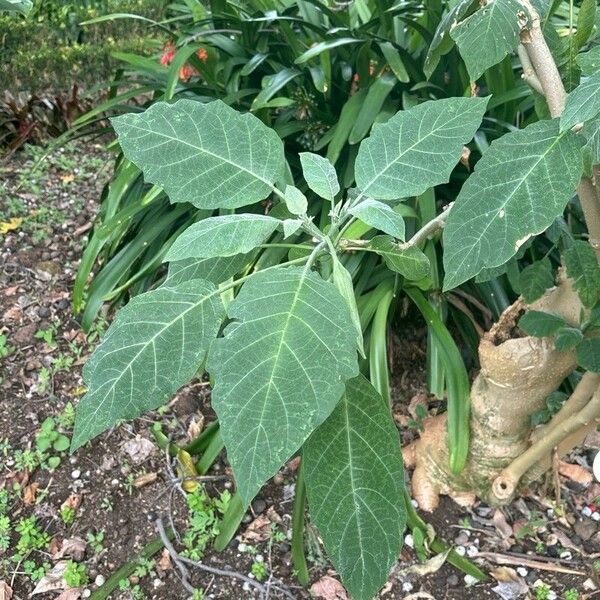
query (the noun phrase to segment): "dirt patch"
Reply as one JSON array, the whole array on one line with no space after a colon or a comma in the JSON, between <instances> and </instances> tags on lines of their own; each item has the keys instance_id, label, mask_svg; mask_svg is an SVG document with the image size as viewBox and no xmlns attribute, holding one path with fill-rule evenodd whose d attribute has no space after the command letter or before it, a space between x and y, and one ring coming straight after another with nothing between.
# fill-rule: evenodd
<instances>
[{"instance_id":1,"label":"dirt patch","mask_svg":"<svg viewBox=\"0 0 600 600\"><path fill-rule=\"evenodd\" d=\"M218 517L219 501L225 502L234 484L224 455L212 466L205 496L198 494L192 507L164 453L153 442L152 426L158 423L165 434L180 442L214 420L207 382L195 381L184 389L165 408L113 429L71 456L63 449L63 437L70 437L74 406L85 391L80 370L107 324L101 322L89 336L84 334L70 308L70 292L86 235L98 209L99 192L110 171L110 157L99 145L79 143L52 155L39 172L30 171L40 151L28 148L2 167L2 194L0 220L8 230L0 236L0 410L0 510L0 566L0 577L13 589L14 599L25 598L62 561L68 561L69 580L78 590L68 597L89 597L158 535L153 520L157 514L176 528L182 539L174 544L212 567L231 570L248 577L278 577L295 599L310 598L309 592L300 588L293 575L290 542L295 463L289 464L256 498L230 548L219 554L211 548L214 535L199 524L212 511ZM500 511L478 504L468 511L445 499L435 514L427 517L437 534L469 554L486 571L508 579L503 588L541 598L545 592L536 591L542 583L562 598L573 588L581 595L593 593L599 584L600 534L593 516L599 487L563 478L560 505L548 500L552 487L538 486L523 499ZM424 382L426 327L416 313L410 312L396 325L391 339L393 412L406 443L417 437L419 414L439 411L444 404L427 396ZM400 560L380 598L394 600L422 591L437 599L500 598L495 580L467 588L464 574L447 565L425 576L405 571L418 561L409 536ZM136 562L133 573L124 576L110 598L190 598L173 563L159 550L152 558ZM207 598L240 600L259 596L240 581L192 569L191 581ZM309 524L306 536L311 584L327 575L335 577L320 548L317 532ZM584 470L590 468L591 450L573 457ZM59 577L57 590L37 597L56 598L65 579ZM549 571L526 566L530 560L541 562ZM559 574L556 569L571 569L584 575ZM21 541L32 522L36 533ZM511 562L499 571L501 561Z\"/></svg>"}]
</instances>

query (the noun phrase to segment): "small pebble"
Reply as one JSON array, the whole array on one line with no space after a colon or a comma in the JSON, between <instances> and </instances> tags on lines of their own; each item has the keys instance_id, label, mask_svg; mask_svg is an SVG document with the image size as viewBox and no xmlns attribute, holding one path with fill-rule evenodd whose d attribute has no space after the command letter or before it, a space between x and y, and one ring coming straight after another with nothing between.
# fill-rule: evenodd
<instances>
[{"instance_id":1,"label":"small pebble","mask_svg":"<svg viewBox=\"0 0 600 600\"><path fill-rule=\"evenodd\" d=\"M412 591L413 587L413 584L409 582L403 582L402 585L402 589L404 592L408 592Z\"/></svg>"},{"instance_id":2,"label":"small pebble","mask_svg":"<svg viewBox=\"0 0 600 600\"><path fill-rule=\"evenodd\" d=\"M592 520L596 521L600 521L600 513L598 512L593 512L591 516Z\"/></svg>"},{"instance_id":3,"label":"small pebble","mask_svg":"<svg viewBox=\"0 0 600 600\"><path fill-rule=\"evenodd\" d=\"M548 591L547 600L556 600L557 598L557 593L552 590Z\"/></svg>"},{"instance_id":4,"label":"small pebble","mask_svg":"<svg viewBox=\"0 0 600 600\"><path fill-rule=\"evenodd\" d=\"M456 546L455 549L456 553L461 556L465 556L466 552L466 548L463 546Z\"/></svg>"},{"instance_id":5,"label":"small pebble","mask_svg":"<svg viewBox=\"0 0 600 600\"><path fill-rule=\"evenodd\" d=\"M419 506L418 502L414 499L413 500L412 498L411 503L414 508L419 508Z\"/></svg>"},{"instance_id":6,"label":"small pebble","mask_svg":"<svg viewBox=\"0 0 600 600\"><path fill-rule=\"evenodd\" d=\"M255 559L256 562L260 563L264 562L264 556L261 554L256 554Z\"/></svg>"},{"instance_id":7,"label":"small pebble","mask_svg":"<svg viewBox=\"0 0 600 600\"><path fill-rule=\"evenodd\" d=\"M261 498L257 498L252 502L252 506L253 510L257 515L263 513L266 509L267 505L265 501Z\"/></svg>"},{"instance_id":8,"label":"small pebble","mask_svg":"<svg viewBox=\"0 0 600 600\"><path fill-rule=\"evenodd\" d=\"M81 471L78 469L76 469L72 471L71 476L74 479L79 479L80 475L81 477Z\"/></svg>"},{"instance_id":9,"label":"small pebble","mask_svg":"<svg viewBox=\"0 0 600 600\"><path fill-rule=\"evenodd\" d=\"M465 533L461 531L456 537L454 541L455 541L455 544L459 545L463 545L469 542L469 536L465 535Z\"/></svg>"},{"instance_id":10,"label":"small pebble","mask_svg":"<svg viewBox=\"0 0 600 600\"><path fill-rule=\"evenodd\" d=\"M522 577L526 577L528 573L527 569L526 569L523 567L518 567L516 570L518 574Z\"/></svg>"},{"instance_id":11,"label":"small pebble","mask_svg":"<svg viewBox=\"0 0 600 600\"><path fill-rule=\"evenodd\" d=\"M96 580L94 582L97 587L102 586L105 582L105 578L103 575L99 574L95 579Z\"/></svg>"},{"instance_id":12,"label":"small pebble","mask_svg":"<svg viewBox=\"0 0 600 600\"><path fill-rule=\"evenodd\" d=\"M459 583L459 579L457 574L451 574L447 579L448 586L452 587L456 587Z\"/></svg>"},{"instance_id":13,"label":"small pebble","mask_svg":"<svg viewBox=\"0 0 600 600\"><path fill-rule=\"evenodd\" d=\"M82 591L81 596L83 598L89 598L91 595L91 590L87 588Z\"/></svg>"},{"instance_id":14,"label":"small pebble","mask_svg":"<svg viewBox=\"0 0 600 600\"><path fill-rule=\"evenodd\" d=\"M471 545L467 547L466 554L467 552L468 557L472 558L476 556L479 552L478 548L475 545Z\"/></svg>"},{"instance_id":15,"label":"small pebble","mask_svg":"<svg viewBox=\"0 0 600 600\"><path fill-rule=\"evenodd\" d=\"M559 557L562 559L570 560L572 559L572 555L570 551L564 551L560 553Z\"/></svg>"},{"instance_id":16,"label":"small pebble","mask_svg":"<svg viewBox=\"0 0 600 600\"><path fill-rule=\"evenodd\" d=\"M414 539L412 535L411 534L407 534L405 537L405 545L406 545L411 548L414 548Z\"/></svg>"},{"instance_id":17,"label":"small pebble","mask_svg":"<svg viewBox=\"0 0 600 600\"><path fill-rule=\"evenodd\" d=\"M592 510L589 506L585 506L582 510L581 512L584 517L591 517L592 515Z\"/></svg>"},{"instance_id":18,"label":"small pebble","mask_svg":"<svg viewBox=\"0 0 600 600\"><path fill-rule=\"evenodd\" d=\"M246 552L247 548L247 544L243 543L240 543L238 546L238 551L244 553L242 552Z\"/></svg>"},{"instance_id":19,"label":"small pebble","mask_svg":"<svg viewBox=\"0 0 600 600\"><path fill-rule=\"evenodd\" d=\"M243 590L246 592L250 592L251 590L250 584L248 582L244 582L243 586Z\"/></svg>"},{"instance_id":20,"label":"small pebble","mask_svg":"<svg viewBox=\"0 0 600 600\"><path fill-rule=\"evenodd\" d=\"M469 574L468 574L464 576L464 581L467 586L471 586L477 583L477 578Z\"/></svg>"}]
</instances>

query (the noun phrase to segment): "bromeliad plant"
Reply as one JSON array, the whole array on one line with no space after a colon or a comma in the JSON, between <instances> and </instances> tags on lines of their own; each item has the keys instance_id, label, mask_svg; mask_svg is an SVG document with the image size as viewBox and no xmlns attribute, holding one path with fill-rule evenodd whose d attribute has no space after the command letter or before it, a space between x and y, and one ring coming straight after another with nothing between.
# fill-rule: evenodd
<instances>
[{"instance_id":1,"label":"bromeliad plant","mask_svg":"<svg viewBox=\"0 0 600 600\"><path fill-rule=\"evenodd\" d=\"M191 99L155 103L146 111L112 119L123 154L176 204L190 203L203 212L167 249L168 274L161 286L133 298L118 315L83 372L89 390L78 406L72 448L78 447L117 422L158 407L199 371L207 370L213 384L212 403L219 419L218 437L202 437L195 445L205 453L198 466L225 445L238 487L230 506L241 513L266 481L294 454L302 455L299 487L334 565L355 600L374 597L397 558L410 505L406 503L400 444L382 383L378 355L385 352L373 330L385 321L396 290L402 287L434 327L448 366L448 413L425 422L422 438L404 453L407 464L416 464L412 489L423 508L434 508L440 492L459 498L474 494L496 503L508 501L519 485L547 468L553 448L565 453L600 419L599 254L600 201L594 180L600 100L597 47L579 56L587 78L567 96L544 36L538 10L526 2L495 0L493 6L462 2L441 25L430 53L446 51L452 35L473 79L517 48L527 79L546 101L549 117L503 135L488 147L453 203L407 238L409 217L404 198L423 197L435 186L446 182L481 124L490 98L458 97L423 102L375 125L357 150L353 173L354 187L341 184L332 162L312 152L299 153L302 176L293 181L279 136L253 115L239 113L219 100L205 104ZM443 228L445 291L477 276L483 279L501 274L529 239L551 227L577 191L590 234L575 239L567 230L557 238L566 266L555 279L548 262L534 263L523 289L524 297L508 308L478 346L482 370L471 388L471 439L456 423L469 423L469 392L456 347L421 291L433 289L438 265L426 255L427 240ZM530 418L558 386L579 368L586 370L574 392L537 440L530 441ZM327 203L326 218L317 222L311 210L316 197ZM372 256L370 271L361 261Z\"/></svg>"}]
</instances>

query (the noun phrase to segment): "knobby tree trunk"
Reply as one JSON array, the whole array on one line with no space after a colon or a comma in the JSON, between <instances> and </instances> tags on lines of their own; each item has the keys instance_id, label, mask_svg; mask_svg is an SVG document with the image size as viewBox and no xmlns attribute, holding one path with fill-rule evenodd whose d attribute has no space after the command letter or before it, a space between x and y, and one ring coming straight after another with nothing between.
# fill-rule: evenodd
<instances>
[{"instance_id":1,"label":"knobby tree trunk","mask_svg":"<svg viewBox=\"0 0 600 600\"><path fill-rule=\"evenodd\" d=\"M532 432L531 415L545 406L545 400L576 367L575 352L559 352L554 347L552 339L523 336L516 326L519 317L528 309L540 310L560 315L570 326L579 326L583 307L568 278L561 270L557 285L531 306L526 306L521 299L511 305L481 341L479 351L481 370L471 388L471 436L468 463L458 476L449 470L445 414L425 420L421 438L403 451L406 466L415 469L412 478L413 495L424 510L434 510L441 494L451 495L458 503L468 503L478 497L493 505L508 503L522 486L540 477L551 467L554 454L561 456L579 444L600 422L600 374L586 373L571 396L548 424ZM563 111L566 95L559 73L541 31L539 18L528 0L520 0L533 17L530 28L522 32L519 53L523 67L523 77L532 87L544 95L552 116L557 118ZM589 233L589 241L600 261L600 168L595 166L593 178L583 177L577 189Z\"/></svg>"}]
</instances>

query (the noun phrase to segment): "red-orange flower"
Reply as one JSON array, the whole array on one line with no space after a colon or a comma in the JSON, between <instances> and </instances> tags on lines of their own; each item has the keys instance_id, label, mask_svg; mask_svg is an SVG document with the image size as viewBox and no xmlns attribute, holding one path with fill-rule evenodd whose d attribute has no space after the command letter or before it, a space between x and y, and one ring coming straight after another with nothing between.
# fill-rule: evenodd
<instances>
[{"instance_id":1,"label":"red-orange flower","mask_svg":"<svg viewBox=\"0 0 600 600\"><path fill-rule=\"evenodd\" d=\"M187 82L193 76L198 74L197 70L193 67L187 64L182 67L181 68L179 72L179 77L181 81Z\"/></svg>"},{"instance_id":2,"label":"red-orange flower","mask_svg":"<svg viewBox=\"0 0 600 600\"><path fill-rule=\"evenodd\" d=\"M165 45L163 49L163 53L160 58L160 64L164 66L168 66L172 61L174 57L176 50L175 44L172 41L168 41Z\"/></svg>"},{"instance_id":3,"label":"red-orange flower","mask_svg":"<svg viewBox=\"0 0 600 600\"><path fill-rule=\"evenodd\" d=\"M208 58L208 53L204 48L200 48L196 53L197 57L203 62L205 62Z\"/></svg>"}]
</instances>

